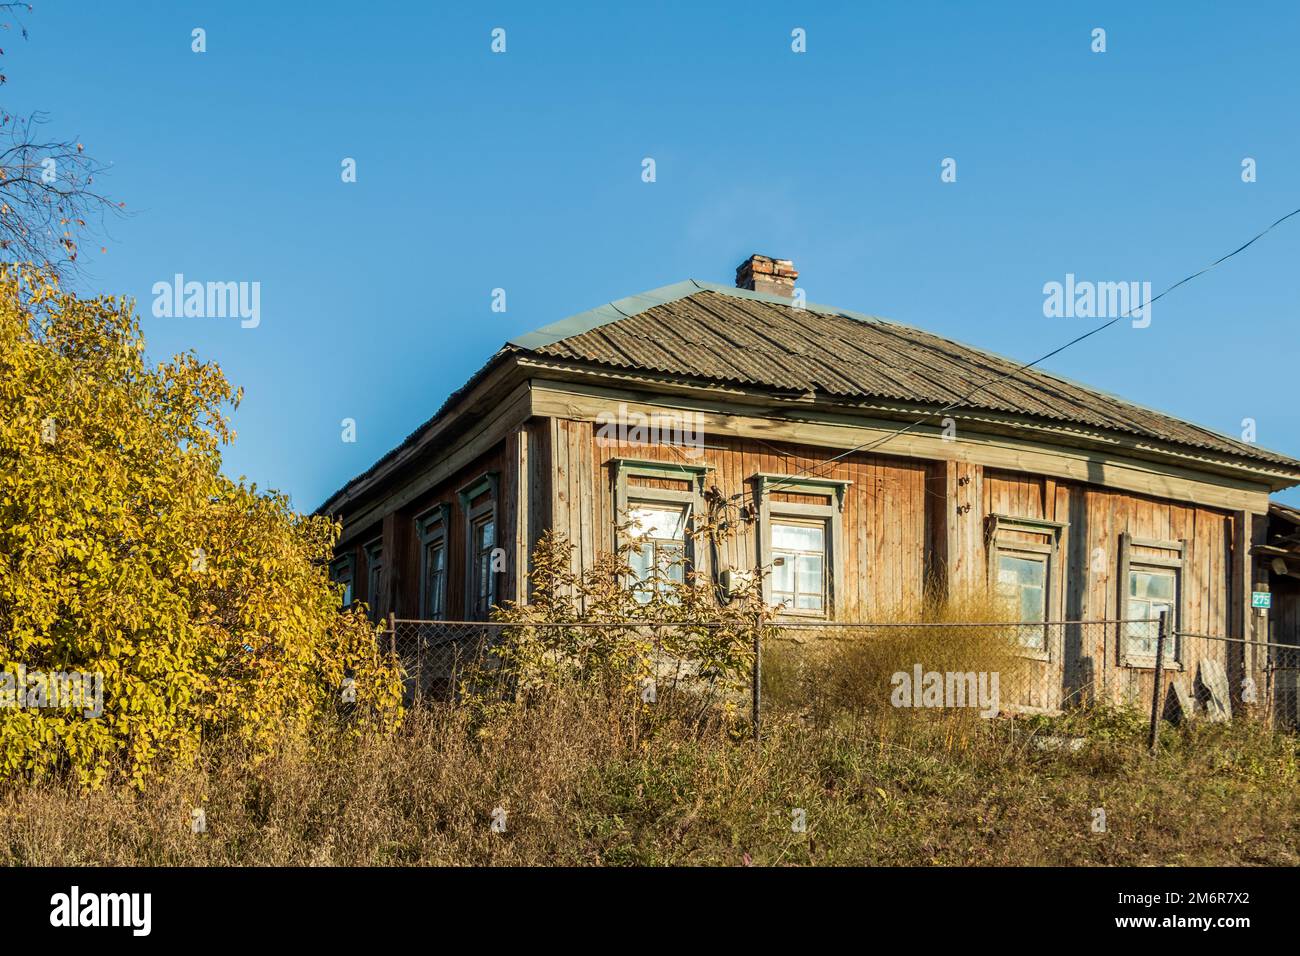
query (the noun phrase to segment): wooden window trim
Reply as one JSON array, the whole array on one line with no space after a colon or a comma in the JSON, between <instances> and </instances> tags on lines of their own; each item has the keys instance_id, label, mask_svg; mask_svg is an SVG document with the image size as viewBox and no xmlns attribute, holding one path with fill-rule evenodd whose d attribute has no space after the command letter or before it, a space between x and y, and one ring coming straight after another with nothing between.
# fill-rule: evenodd
<instances>
[{"instance_id":1,"label":"wooden window trim","mask_svg":"<svg viewBox=\"0 0 1300 956\"><path fill-rule=\"evenodd\" d=\"M1174 619L1171 630L1175 645L1173 657L1165 659L1163 670L1183 671L1185 667L1183 642L1178 636L1184 616L1184 609L1187 557L1187 539L1171 540L1146 539L1134 537L1127 532L1121 532L1119 547L1118 615L1121 620L1129 620L1129 573L1135 567L1175 571L1175 593L1173 601ZM1140 670L1154 670L1156 665L1155 655L1129 655L1126 625L1119 625L1120 629L1117 651L1120 666ZM1165 551L1178 555L1170 558L1146 555L1134 555L1135 546Z\"/></svg>"},{"instance_id":2,"label":"wooden window trim","mask_svg":"<svg viewBox=\"0 0 1300 956\"><path fill-rule=\"evenodd\" d=\"M615 552L622 544L618 532L618 527L634 502L672 506L686 505L688 510L684 545L687 569L705 575L709 574L707 555L697 553L691 533L697 515L702 513L705 481L713 466L705 464L683 464L631 458L615 458L610 461L613 490L614 518L610 532ZM690 482L690 491L647 488L628 488L631 477L671 479Z\"/></svg>"},{"instance_id":3,"label":"wooden window trim","mask_svg":"<svg viewBox=\"0 0 1300 956\"><path fill-rule=\"evenodd\" d=\"M427 586L428 575L427 560L428 545L441 540L444 552L444 562L440 600L442 611L441 619L446 619L447 609L447 583L450 570L449 553L451 505L442 502L415 519L416 534L420 554L419 563L418 612L421 617L425 617L428 603Z\"/></svg>"},{"instance_id":4,"label":"wooden window trim","mask_svg":"<svg viewBox=\"0 0 1300 956\"><path fill-rule=\"evenodd\" d=\"M1047 594L1045 616L1048 621L1064 619L1064 596L1066 592L1066 562L1062 559L1064 540L1069 524L1064 522L991 513L988 518L987 569L987 585L991 593L996 594L999 557L1004 553L1013 556L1018 554L1046 556ZM1017 649L1018 656L1039 661L1053 661L1061 658L1063 651L1060 630L1044 625L1043 650L1022 646ZM1047 539L1046 543L1000 539L999 532L1008 531L1044 535Z\"/></svg>"},{"instance_id":5,"label":"wooden window trim","mask_svg":"<svg viewBox=\"0 0 1300 956\"><path fill-rule=\"evenodd\" d=\"M349 553L335 558L329 565L330 580L334 583L342 584L346 582L350 587L352 594L352 600L342 605L343 609L349 607L357 601L356 592L357 594L355 567L355 553Z\"/></svg>"},{"instance_id":6,"label":"wooden window trim","mask_svg":"<svg viewBox=\"0 0 1300 956\"><path fill-rule=\"evenodd\" d=\"M363 552L366 556L367 594L366 602L368 606L370 620L378 622L380 613L380 606L377 592L382 593L387 570L382 535L370 540L363 545ZM376 563L378 564L377 572L371 573Z\"/></svg>"},{"instance_id":7,"label":"wooden window trim","mask_svg":"<svg viewBox=\"0 0 1300 956\"><path fill-rule=\"evenodd\" d=\"M465 619L474 619L476 600L478 568L474 551L474 529L486 517L490 517L493 527L491 550L499 547L500 536L499 503L499 472L486 472L459 490L458 494L461 510L465 517L465 541L464 545L465 565ZM498 572L493 572L489 561L488 600L487 618L499 597ZM472 502L486 493L489 500L473 508Z\"/></svg>"},{"instance_id":8,"label":"wooden window trim","mask_svg":"<svg viewBox=\"0 0 1300 956\"><path fill-rule=\"evenodd\" d=\"M832 620L838 615L844 593L842 559L843 509L847 491L852 481L821 478L813 478L767 473L756 473L752 478L758 513L757 534L759 569L770 569L773 560L772 533L773 518L788 518L798 520L820 519L826 522L826 545L827 591L825 607L821 612L786 608L779 613L781 617L818 620ZM772 501L774 492L800 493L827 496L831 502L826 505L814 505ZM770 573L763 573L763 601L769 605L774 604Z\"/></svg>"}]
</instances>

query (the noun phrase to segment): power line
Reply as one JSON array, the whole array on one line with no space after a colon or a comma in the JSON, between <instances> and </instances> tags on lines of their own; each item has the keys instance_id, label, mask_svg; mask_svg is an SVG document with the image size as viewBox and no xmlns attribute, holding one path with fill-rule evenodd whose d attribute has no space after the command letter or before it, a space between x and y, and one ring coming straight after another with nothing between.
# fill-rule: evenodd
<instances>
[{"instance_id":1,"label":"power line","mask_svg":"<svg viewBox=\"0 0 1300 956\"><path fill-rule=\"evenodd\" d=\"M864 443L823 461L817 468L830 466L853 454L873 450L923 424L930 419L961 407L979 392L1021 373L1110 327L1131 314L1148 306L1183 285L1209 272L1222 263L1242 252L1279 225L1300 213L1299 207L1274 222L1237 248L1201 269L1176 282L1139 306L1134 307L1037 358L1002 375L983 383L937 411L926 414L917 420L878 439ZM806 469L798 474L782 479L770 487L774 490L806 477L824 477L824 472ZM744 497L742 492L731 497Z\"/></svg>"}]
</instances>

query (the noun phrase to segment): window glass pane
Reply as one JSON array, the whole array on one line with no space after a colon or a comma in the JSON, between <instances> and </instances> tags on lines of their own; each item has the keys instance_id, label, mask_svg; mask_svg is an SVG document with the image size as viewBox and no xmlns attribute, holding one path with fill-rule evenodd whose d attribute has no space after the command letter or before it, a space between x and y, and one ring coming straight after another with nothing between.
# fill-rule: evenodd
<instances>
[{"instance_id":1,"label":"window glass pane","mask_svg":"<svg viewBox=\"0 0 1300 956\"><path fill-rule=\"evenodd\" d=\"M819 593L811 594L801 593L797 596L795 607L804 610L822 610L823 606L823 596Z\"/></svg>"},{"instance_id":2,"label":"window glass pane","mask_svg":"<svg viewBox=\"0 0 1300 956\"><path fill-rule=\"evenodd\" d=\"M1127 617L1135 623L1125 625L1127 654L1137 657L1154 657L1158 646L1159 618L1162 612L1167 614L1171 627L1177 627L1174 604L1177 588L1177 572L1172 569L1135 569L1129 571L1129 599L1127 605ZM1164 647L1165 660L1177 660L1177 639L1171 634Z\"/></svg>"},{"instance_id":3,"label":"window glass pane","mask_svg":"<svg viewBox=\"0 0 1300 956\"><path fill-rule=\"evenodd\" d=\"M1127 635L1127 652L1134 656L1154 656L1158 637L1158 625L1153 622L1149 623L1136 621L1126 625ZM1149 614L1149 607L1145 602L1133 601L1130 605L1130 614L1135 618L1147 618Z\"/></svg>"},{"instance_id":4,"label":"window glass pane","mask_svg":"<svg viewBox=\"0 0 1300 956\"><path fill-rule=\"evenodd\" d=\"M827 605L826 580L825 523L798 524L791 522L772 522L772 549L771 592L774 603L783 604L796 610L824 611Z\"/></svg>"},{"instance_id":5,"label":"window glass pane","mask_svg":"<svg viewBox=\"0 0 1300 956\"><path fill-rule=\"evenodd\" d=\"M1030 587L1022 587L1020 594L1020 616L1022 621L1040 621L1045 620L1045 593L1042 588Z\"/></svg>"},{"instance_id":6,"label":"window glass pane","mask_svg":"<svg viewBox=\"0 0 1300 956\"><path fill-rule=\"evenodd\" d=\"M658 506L649 504L638 504L628 510L627 518L630 525L626 533L634 539L647 537L665 540L683 541L685 537L685 529L687 510L685 506L679 507Z\"/></svg>"},{"instance_id":7,"label":"window glass pane","mask_svg":"<svg viewBox=\"0 0 1300 956\"><path fill-rule=\"evenodd\" d=\"M1142 569L1130 571L1130 595L1137 597L1149 599L1159 599L1170 601L1174 597L1175 581L1175 574L1171 571L1155 571Z\"/></svg>"},{"instance_id":8,"label":"window glass pane","mask_svg":"<svg viewBox=\"0 0 1300 956\"><path fill-rule=\"evenodd\" d=\"M441 617L443 609L443 588L445 557L445 550L442 540L429 543L425 548L425 604L423 610L424 616L431 619Z\"/></svg>"},{"instance_id":9,"label":"window glass pane","mask_svg":"<svg viewBox=\"0 0 1300 956\"><path fill-rule=\"evenodd\" d=\"M349 563L345 561L338 561L330 567L330 576L332 581L343 586L341 601L343 607L349 606L353 600L353 580L352 571Z\"/></svg>"},{"instance_id":10,"label":"window glass pane","mask_svg":"<svg viewBox=\"0 0 1300 956\"><path fill-rule=\"evenodd\" d=\"M654 565L654 547L652 543L647 543L640 548L629 553L628 561L636 580L643 581L649 578Z\"/></svg>"},{"instance_id":11,"label":"window glass pane","mask_svg":"<svg viewBox=\"0 0 1300 956\"><path fill-rule=\"evenodd\" d=\"M791 552L775 552L773 557L772 580L772 587L776 591L793 593L794 588L794 579L797 556Z\"/></svg>"},{"instance_id":12,"label":"window glass pane","mask_svg":"<svg viewBox=\"0 0 1300 956\"><path fill-rule=\"evenodd\" d=\"M824 552L824 527L820 525L805 525L783 524L774 522L772 528L772 547L774 551L781 550L809 551Z\"/></svg>"},{"instance_id":13,"label":"window glass pane","mask_svg":"<svg viewBox=\"0 0 1300 956\"><path fill-rule=\"evenodd\" d=\"M1021 646L1033 650L1041 650L1045 647L1046 629L1042 626L1036 625L1032 626L1024 626L1017 629L1017 636Z\"/></svg>"},{"instance_id":14,"label":"window glass pane","mask_svg":"<svg viewBox=\"0 0 1300 956\"><path fill-rule=\"evenodd\" d=\"M998 557L997 590L1009 602L1021 621L1045 621L1047 608L1047 559L1000 553Z\"/></svg>"},{"instance_id":15,"label":"window glass pane","mask_svg":"<svg viewBox=\"0 0 1300 956\"><path fill-rule=\"evenodd\" d=\"M809 555L805 554L798 556L797 561L798 588L800 592L820 594L822 590L822 556L818 554Z\"/></svg>"},{"instance_id":16,"label":"window glass pane","mask_svg":"<svg viewBox=\"0 0 1300 956\"><path fill-rule=\"evenodd\" d=\"M369 611L369 615L372 620L378 620L381 584L381 574L383 565L382 556L382 549L376 548L367 553L367 603Z\"/></svg>"},{"instance_id":17,"label":"window glass pane","mask_svg":"<svg viewBox=\"0 0 1300 956\"><path fill-rule=\"evenodd\" d=\"M676 551L672 551L667 554L668 561L667 565L662 568L661 572L668 580L679 583L685 583L685 566L680 552Z\"/></svg>"},{"instance_id":18,"label":"window glass pane","mask_svg":"<svg viewBox=\"0 0 1300 956\"><path fill-rule=\"evenodd\" d=\"M670 574L675 569L682 569L684 562L684 550L680 545L655 539L653 543L656 557L656 568L663 574Z\"/></svg>"}]
</instances>

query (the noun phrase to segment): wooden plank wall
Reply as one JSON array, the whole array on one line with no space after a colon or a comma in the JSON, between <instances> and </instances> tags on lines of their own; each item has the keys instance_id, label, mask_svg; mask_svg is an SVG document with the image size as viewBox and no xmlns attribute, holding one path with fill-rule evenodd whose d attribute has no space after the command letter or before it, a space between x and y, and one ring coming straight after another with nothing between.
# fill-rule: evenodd
<instances>
[{"instance_id":1,"label":"wooden plank wall","mask_svg":"<svg viewBox=\"0 0 1300 956\"><path fill-rule=\"evenodd\" d=\"M795 475L811 469L821 476L850 482L842 515L843 591L835 611L841 619L886 618L893 609L922 600L927 577L941 562L948 589L987 587L986 517L992 513L1067 523L1061 553L1066 585L1059 610L1070 620L1114 619L1119 611L1119 542L1122 531L1139 539L1187 541L1182 629L1225 636L1232 633L1235 514L1028 474L987 470L975 465L855 454L827 467L825 449L726 437L713 438L700 458L687 457L679 447L598 442L592 421L542 418L531 420L473 463L354 539L356 597L403 616L418 616L419 558L414 519L437 503L451 503L447 616L464 616L464 521L456 491L488 470L501 473L498 542L509 551L499 593L502 598L522 597L527 560L517 549L530 548L544 529L554 527L570 537L579 571L590 567L599 553L614 548L614 497L612 460L621 457L710 467L707 484L752 503L754 475L761 473ZM1149 700L1151 673L1146 669L1120 667L1117 628L1088 627L1063 634L1054 664L1056 679L1069 684L1069 669L1085 665L1103 669L1109 695L1115 700ZM747 570L758 562L757 543L752 525L723 545L722 566ZM369 596L363 543L384 534L387 578L379 596ZM1189 653L1181 675L1194 678L1197 659ZM1240 673L1241 664L1228 659L1230 673ZM1197 642L1191 649L1226 647Z\"/></svg>"},{"instance_id":2,"label":"wooden plank wall","mask_svg":"<svg viewBox=\"0 0 1300 956\"><path fill-rule=\"evenodd\" d=\"M1061 548L1067 557L1064 611L1069 620L1114 620L1120 613L1119 539L1124 531L1136 538L1166 541L1186 540L1186 568L1183 581L1182 631L1225 636L1232 634L1231 603L1233 516L1222 511L1028 475L987 471L984 477L986 513L1069 522ZM1077 665L1084 660L1105 668L1111 699L1149 700L1153 674L1145 668L1121 668L1118 628L1094 626L1064 637L1061 666ZM1170 677L1194 678L1200 654L1212 655L1235 671L1232 646L1218 642L1188 641L1182 671L1173 671ZM1134 555L1163 552L1135 547Z\"/></svg>"},{"instance_id":3,"label":"wooden plank wall","mask_svg":"<svg viewBox=\"0 0 1300 956\"><path fill-rule=\"evenodd\" d=\"M728 496L744 492L744 501L752 502L753 476L759 473L795 475L814 468L819 476L852 482L847 491L843 519L844 600L838 612L845 617L876 615L902 603L920 600L925 579L927 464L870 455L852 455L827 470L825 450L726 438L714 439L699 458L688 458L681 448L665 445L620 444L597 439L592 422L555 419L554 437L555 525L573 541L578 567L588 567L597 553L614 548L614 497L612 460L619 457L712 467L707 481ZM758 564L757 542L752 527L726 543L721 559L725 567L748 569Z\"/></svg>"},{"instance_id":4,"label":"wooden plank wall","mask_svg":"<svg viewBox=\"0 0 1300 956\"><path fill-rule=\"evenodd\" d=\"M1272 602L1270 642L1281 644L1300 645L1300 579L1285 576L1273 575L1271 579Z\"/></svg>"},{"instance_id":5,"label":"wooden plank wall","mask_svg":"<svg viewBox=\"0 0 1300 956\"><path fill-rule=\"evenodd\" d=\"M500 495L498 503L498 542L509 549L515 517L514 495L516 470L509 467L507 443L500 443L484 455L410 503L390 513L357 538L351 552L354 561L356 597L376 608L381 617L392 611L399 617L419 617L419 541L415 531L415 519L439 503L451 504L448 549L447 590L447 619L463 619L465 612L465 549L466 523L458 498L458 490L488 471L497 471L501 474ZM363 545L377 536L383 537L385 562L380 595L367 594L368 577ZM499 586L502 596L513 596L516 574L508 553L505 573Z\"/></svg>"}]
</instances>

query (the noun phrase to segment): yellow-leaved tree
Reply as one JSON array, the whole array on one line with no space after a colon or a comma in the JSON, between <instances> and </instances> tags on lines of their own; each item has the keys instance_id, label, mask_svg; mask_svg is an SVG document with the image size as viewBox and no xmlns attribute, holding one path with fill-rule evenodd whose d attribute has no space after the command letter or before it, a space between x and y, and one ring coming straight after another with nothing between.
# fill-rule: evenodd
<instances>
[{"instance_id":1,"label":"yellow-leaved tree","mask_svg":"<svg viewBox=\"0 0 1300 956\"><path fill-rule=\"evenodd\" d=\"M88 786L119 772L139 786L170 761L191 761L205 736L233 735L257 755L343 709L355 725L393 722L400 711L400 676L376 650L375 629L357 612L343 612L325 566L338 528L332 521L295 514L286 498L220 474L220 447L233 437L224 410L240 400L218 367L185 354L151 367L131 301L108 296L85 300L62 290L50 273L16 266L0 266L0 680L0 778L70 772ZM66 707L68 680L79 678L102 685L102 713L84 699Z\"/></svg>"}]
</instances>

